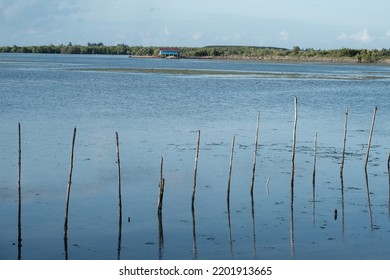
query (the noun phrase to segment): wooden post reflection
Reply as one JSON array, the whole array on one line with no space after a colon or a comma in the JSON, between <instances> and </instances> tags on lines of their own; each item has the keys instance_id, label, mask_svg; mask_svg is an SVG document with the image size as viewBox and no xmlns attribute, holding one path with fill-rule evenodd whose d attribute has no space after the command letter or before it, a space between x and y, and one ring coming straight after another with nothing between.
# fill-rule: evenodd
<instances>
[{"instance_id":1,"label":"wooden post reflection","mask_svg":"<svg viewBox=\"0 0 390 280\"><path fill-rule=\"evenodd\" d=\"M341 200L342 218L342 238L344 241L345 231L345 211L344 204L345 206L344 193L344 187L343 174L341 171L340 175L341 185Z\"/></svg>"},{"instance_id":2,"label":"wooden post reflection","mask_svg":"<svg viewBox=\"0 0 390 280\"><path fill-rule=\"evenodd\" d=\"M367 169L365 169L366 188L367 195L367 199L369 215L370 225L372 231L373 229L373 221L372 214L371 203L370 196L369 183Z\"/></svg>"},{"instance_id":3,"label":"wooden post reflection","mask_svg":"<svg viewBox=\"0 0 390 280\"><path fill-rule=\"evenodd\" d=\"M193 259L197 259L197 249L196 232L196 228L195 211L193 203L192 205L192 226L193 242L193 251L194 255Z\"/></svg>"},{"instance_id":4,"label":"wooden post reflection","mask_svg":"<svg viewBox=\"0 0 390 280\"><path fill-rule=\"evenodd\" d=\"M158 249L159 253L159 259L161 260L163 259L164 245L164 237L163 230L162 213L163 199L165 184L165 180L163 177L163 157L161 157L160 162L160 177L159 188L158 209L158 233L159 245Z\"/></svg>"},{"instance_id":5,"label":"wooden post reflection","mask_svg":"<svg viewBox=\"0 0 390 280\"><path fill-rule=\"evenodd\" d=\"M316 200L315 189L316 166L317 150L317 132L315 135L314 148L314 152L313 169L312 187L312 204L313 212L312 214L313 224L315 224L315 204Z\"/></svg>"},{"instance_id":6,"label":"wooden post reflection","mask_svg":"<svg viewBox=\"0 0 390 280\"><path fill-rule=\"evenodd\" d=\"M257 157L258 139L259 130L260 112L258 112L257 117L257 124L256 129L255 142L253 160L252 178L250 191L252 198L253 196L253 191L255 178L255 174Z\"/></svg>"},{"instance_id":7,"label":"wooden post reflection","mask_svg":"<svg viewBox=\"0 0 390 280\"><path fill-rule=\"evenodd\" d=\"M256 239L256 229L255 224L256 224L255 220L255 216L254 199L253 192L251 192L251 206L252 220L253 238L253 259L257 259Z\"/></svg>"},{"instance_id":8,"label":"wooden post reflection","mask_svg":"<svg viewBox=\"0 0 390 280\"><path fill-rule=\"evenodd\" d=\"M22 239L22 235L21 216L21 167L21 126L19 122L18 125L18 260L21 260L22 256L21 257Z\"/></svg>"},{"instance_id":9,"label":"wooden post reflection","mask_svg":"<svg viewBox=\"0 0 390 280\"><path fill-rule=\"evenodd\" d=\"M230 200L228 197L227 202L227 207L228 223L229 238L229 242L230 254L233 259L233 249L232 232L231 222L230 207Z\"/></svg>"}]
</instances>

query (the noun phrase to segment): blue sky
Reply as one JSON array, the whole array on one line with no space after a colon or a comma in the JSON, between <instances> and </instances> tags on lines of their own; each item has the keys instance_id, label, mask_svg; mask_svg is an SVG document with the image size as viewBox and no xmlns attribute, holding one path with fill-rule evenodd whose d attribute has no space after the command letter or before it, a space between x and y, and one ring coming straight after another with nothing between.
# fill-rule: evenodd
<instances>
[{"instance_id":1,"label":"blue sky","mask_svg":"<svg viewBox=\"0 0 390 280\"><path fill-rule=\"evenodd\" d=\"M69 43L85 45L89 42L102 42L106 45L114 45L122 43L133 46L137 45L150 46L179 46L198 47L208 45L243 45L270 46L290 48L297 46L303 48L326 49L347 47L373 49L390 48L390 0L372 0L368 1L356 0L232 0L71 0L64 1L56 0L0 0L0 46L13 45L28 45L65 44Z\"/></svg>"}]
</instances>

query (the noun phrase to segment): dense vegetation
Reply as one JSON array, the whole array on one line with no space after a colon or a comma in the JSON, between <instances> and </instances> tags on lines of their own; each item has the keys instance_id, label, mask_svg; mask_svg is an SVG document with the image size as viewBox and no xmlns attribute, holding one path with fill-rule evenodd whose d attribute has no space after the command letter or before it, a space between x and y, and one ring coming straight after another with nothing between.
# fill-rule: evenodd
<instances>
[{"instance_id":1,"label":"dense vegetation","mask_svg":"<svg viewBox=\"0 0 390 280\"><path fill-rule=\"evenodd\" d=\"M315 61L334 61L357 62L369 63L382 62L390 63L390 49L384 49L380 50L374 49L370 50L366 49L352 49L348 48L324 50L306 49L302 49L296 46L291 49L287 49L267 47L243 46L208 46L200 48L181 47L180 50L182 57L205 58L253 59L276 60L292 60ZM120 44L115 46L106 46L102 43L90 43L86 46L76 45L69 44L65 45L29 46L10 46L0 47L0 53L43 53L66 54L97 54L118 55L141 56L158 56L160 47L129 46L124 44Z\"/></svg>"}]
</instances>

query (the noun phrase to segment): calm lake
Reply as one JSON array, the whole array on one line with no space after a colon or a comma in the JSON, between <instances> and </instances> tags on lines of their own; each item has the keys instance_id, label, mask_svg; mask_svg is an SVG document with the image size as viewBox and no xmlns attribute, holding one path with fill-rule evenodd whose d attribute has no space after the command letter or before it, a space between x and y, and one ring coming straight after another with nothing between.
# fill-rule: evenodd
<instances>
[{"instance_id":1,"label":"calm lake","mask_svg":"<svg viewBox=\"0 0 390 280\"><path fill-rule=\"evenodd\" d=\"M150 59L141 59L118 56L0 54L0 259L195 259L390 259L390 190L388 168L390 144L390 66L372 65L273 63L251 61ZM73 128L77 128L69 209L67 242L64 242L64 222ZM298 101L293 201L291 191L294 95ZM116 131L119 135L122 197L122 223L119 222ZM165 187L161 220L157 214L161 156L164 160L163 173ZM21 212L18 207L18 122L21 126ZM260 122L253 197L250 193L258 111ZM191 205L194 177L194 166L198 129L200 137L195 200L193 212ZM348 120L343 177L340 177L346 111L348 107ZM374 110L377 105L377 110L366 173L364 167ZM228 178L233 135L235 140L231 174L229 206L227 202ZM317 139L315 180L313 184L314 148L316 132Z\"/></svg>"}]
</instances>

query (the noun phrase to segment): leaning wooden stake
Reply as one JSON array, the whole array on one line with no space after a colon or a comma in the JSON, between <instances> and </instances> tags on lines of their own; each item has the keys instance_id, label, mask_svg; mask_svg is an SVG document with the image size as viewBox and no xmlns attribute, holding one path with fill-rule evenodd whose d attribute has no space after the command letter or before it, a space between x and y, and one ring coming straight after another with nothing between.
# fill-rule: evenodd
<instances>
[{"instance_id":1,"label":"leaning wooden stake","mask_svg":"<svg viewBox=\"0 0 390 280\"><path fill-rule=\"evenodd\" d=\"M365 169L367 169L367 167L369 155L371 144L372 137L374 126L376 116L377 108L376 106L374 110L373 116L370 132L368 143L368 146L366 156L365 165Z\"/></svg>"},{"instance_id":2,"label":"leaning wooden stake","mask_svg":"<svg viewBox=\"0 0 390 280\"><path fill-rule=\"evenodd\" d=\"M196 181L197 177L198 159L199 154L200 136L200 132L198 129L197 133L197 137L196 152L195 156L194 173L193 189L192 198L192 209L194 206L195 195L196 189Z\"/></svg>"},{"instance_id":3,"label":"leaning wooden stake","mask_svg":"<svg viewBox=\"0 0 390 280\"><path fill-rule=\"evenodd\" d=\"M250 193L253 194L254 183L255 179L256 161L257 157L258 139L259 130L260 112L258 112L257 117L257 124L256 128L255 143L254 149L253 164L252 177Z\"/></svg>"},{"instance_id":4,"label":"leaning wooden stake","mask_svg":"<svg viewBox=\"0 0 390 280\"><path fill-rule=\"evenodd\" d=\"M68 217L69 203L71 186L73 169L73 168L74 148L76 135L76 126L74 129L72 142L70 160L70 167L68 181L66 199L65 219L64 226L64 241L67 242L67 238L68 222Z\"/></svg>"},{"instance_id":5,"label":"leaning wooden stake","mask_svg":"<svg viewBox=\"0 0 390 280\"><path fill-rule=\"evenodd\" d=\"M230 199L230 189L231 179L232 169L233 157L234 151L235 139L235 135L233 136L231 152L230 157L229 169L228 180L227 196L228 202Z\"/></svg>"},{"instance_id":6,"label":"leaning wooden stake","mask_svg":"<svg viewBox=\"0 0 390 280\"><path fill-rule=\"evenodd\" d=\"M18 258L20 261L21 257L22 238L21 235L21 126L19 122L18 124Z\"/></svg>"},{"instance_id":7,"label":"leaning wooden stake","mask_svg":"<svg viewBox=\"0 0 390 280\"><path fill-rule=\"evenodd\" d=\"M344 166L345 154L346 141L347 131L348 112L348 108L346 108L345 111L345 117L344 134L343 146L342 153L342 158L340 170L340 175L342 175Z\"/></svg>"},{"instance_id":8,"label":"leaning wooden stake","mask_svg":"<svg viewBox=\"0 0 390 280\"><path fill-rule=\"evenodd\" d=\"M163 177L163 157L161 157L160 164L160 175L159 190L158 207L158 215L161 216L162 214L163 199L165 183L165 179Z\"/></svg>"}]
</instances>

